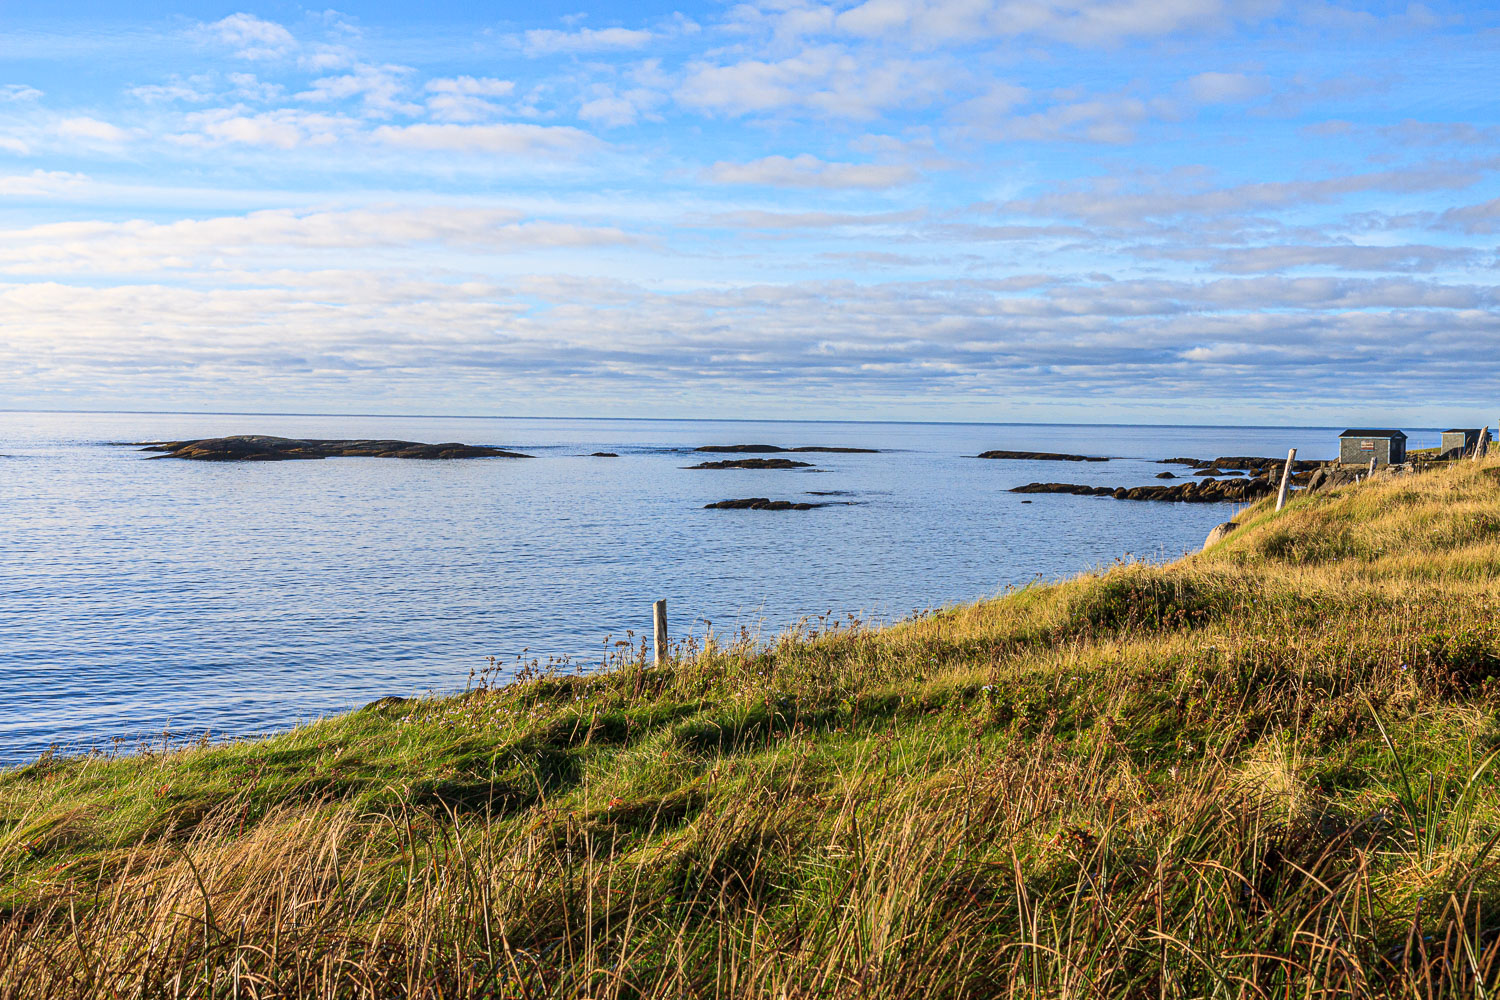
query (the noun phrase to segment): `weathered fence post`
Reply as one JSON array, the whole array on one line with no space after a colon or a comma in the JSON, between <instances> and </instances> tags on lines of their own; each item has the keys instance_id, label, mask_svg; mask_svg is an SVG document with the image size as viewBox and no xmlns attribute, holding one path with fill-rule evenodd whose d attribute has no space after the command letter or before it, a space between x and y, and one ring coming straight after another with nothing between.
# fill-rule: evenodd
<instances>
[{"instance_id":1,"label":"weathered fence post","mask_svg":"<svg viewBox=\"0 0 1500 1000\"><path fill-rule=\"evenodd\" d=\"M660 668L666 665L668 638L665 598L653 603L654 631L655 665Z\"/></svg>"},{"instance_id":2,"label":"weathered fence post","mask_svg":"<svg viewBox=\"0 0 1500 1000\"><path fill-rule=\"evenodd\" d=\"M1296 455L1296 449L1292 447L1289 451L1281 482L1275 511L1281 511L1287 498L1293 466Z\"/></svg>"},{"instance_id":3,"label":"weathered fence post","mask_svg":"<svg viewBox=\"0 0 1500 1000\"><path fill-rule=\"evenodd\" d=\"M1487 453L1488 435L1488 427L1480 428L1473 452L1472 460L1477 462Z\"/></svg>"},{"instance_id":4,"label":"weathered fence post","mask_svg":"<svg viewBox=\"0 0 1500 1000\"><path fill-rule=\"evenodd\" d=\"M1376 467L1376 458L1372 456L1370 460L1366 478L1372 477L1374 475Z\"/></svg>"}]
</instances>

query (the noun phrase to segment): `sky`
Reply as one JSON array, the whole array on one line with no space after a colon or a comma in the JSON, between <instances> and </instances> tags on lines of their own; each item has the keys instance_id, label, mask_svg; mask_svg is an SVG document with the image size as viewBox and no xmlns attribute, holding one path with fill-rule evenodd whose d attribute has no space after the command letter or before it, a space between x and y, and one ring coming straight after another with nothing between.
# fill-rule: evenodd
<instances>
[{"instance_id":1,"label":"sky","mask_svg":"<svg viewBox=\"0 0 1500 1000\"><path fill-rule=\"evenodd\" d=\"M1500 417L1500 11L1478 4L1353 5L1312 0L773 0L719 3L372 3L339 7L6 0L0 7L0 408L1174 423L1472 425Z\"/></svg>"}]
</instances>

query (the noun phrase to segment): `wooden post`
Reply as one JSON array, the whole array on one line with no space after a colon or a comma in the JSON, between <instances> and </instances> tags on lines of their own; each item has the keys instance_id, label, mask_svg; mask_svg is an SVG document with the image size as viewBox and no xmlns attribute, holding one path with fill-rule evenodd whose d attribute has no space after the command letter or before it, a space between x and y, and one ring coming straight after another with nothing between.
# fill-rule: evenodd
<instances>
[{"instance_id":1,"label":"wooden post","mask_svg":"<svg viewBox=\"0 0 1500 1000\"><path fill-rule=\"evenodd\" d=\"M1487 450L1488 428L1486 427L1480 429L1473 452L1472 460L1477 462L1485 455Z\"/></svg>"},{"instance_id":2,"label":"wooden post","mask_svg":"<svg viewBox=\"0 0 1500 1000\"><path fill-rule=\"evenodd\" d=\"M1287 498L1292 470L1296 455L1296 449L1292 447L1289 451L1280 486L1276 508L1278 512L1282 510Z\"/></svg>"},{"instance_id":3,"label":"wooden post","mask_svg":"<svg viewBox=\"0 0 1500 1000\"><path fill-rule=\"evenodd\" d=\"M1366 479L1374 475L1376 467L1376 458L1373 455L1369 463Z\"/></svg>"},{"instance_id":4,"label":"wooden post","mask_svg":"<svg viewBox=\"0 0 1500 1000\"><path fill-rule=\"evenodd\" d=\"M653 603L654 628L655 666L660 667L666 666L668 637L666 611L666 600L662 599Z\"/></svg>"}]
</instances>

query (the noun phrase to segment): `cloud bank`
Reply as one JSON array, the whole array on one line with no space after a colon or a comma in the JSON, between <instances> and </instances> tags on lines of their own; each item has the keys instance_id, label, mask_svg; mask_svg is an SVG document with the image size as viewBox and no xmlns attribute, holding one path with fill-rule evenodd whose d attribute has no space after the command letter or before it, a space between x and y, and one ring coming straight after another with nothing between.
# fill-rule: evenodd
<instances>
[{"instance_id":1,"label":"cloud bank","mask_svg":"<svg viewBox=\"0 0 1500 1000\"><path fill-rule=\"evenodd\" d=\"M0 393L13 404L326 408L392 406L431 411L604 412L902 417L1287 421L1311 397L1327 412L1482 406L1500 336L1500 124L1491 100L1500 72L1488 53L1500 15L1464 7L1378 11L1233 0L842 0L753 0L629 22L600 11L500 23L483 12L445 15L235 12L197 24L136 14L126 35L58 23L0 91Z\"/></svg>"}]
</instances>

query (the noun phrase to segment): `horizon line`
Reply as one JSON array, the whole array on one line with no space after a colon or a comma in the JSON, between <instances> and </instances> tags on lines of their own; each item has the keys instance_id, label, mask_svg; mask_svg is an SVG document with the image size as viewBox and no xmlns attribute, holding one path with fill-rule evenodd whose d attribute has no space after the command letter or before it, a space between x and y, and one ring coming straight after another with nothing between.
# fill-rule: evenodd
<instances>
[{"instance_id":1,"label":"horizon line","mask_svg":"<svg viewBox=\"0 0 1500 1000\"><path fill-rule=\"evenodd\" d=\"M551 416L504 414L409 414L340 412L149 410L106 409L98 410L12 408L0 408L0 413L107 415L239 416L286 417L329 417L389 419L588 421L623 421L701 423L749 423L900 424L950 426L1050 426L1073 427L1164 427L1213 429L1324 430L1334 429L1337 425L1214 424L1128 423L1054 421L992 421L794 418L656 417L593 416ZM1441 429L1435 426L1412 428L1423 431Z\"/></svg>"}]
</instances>

